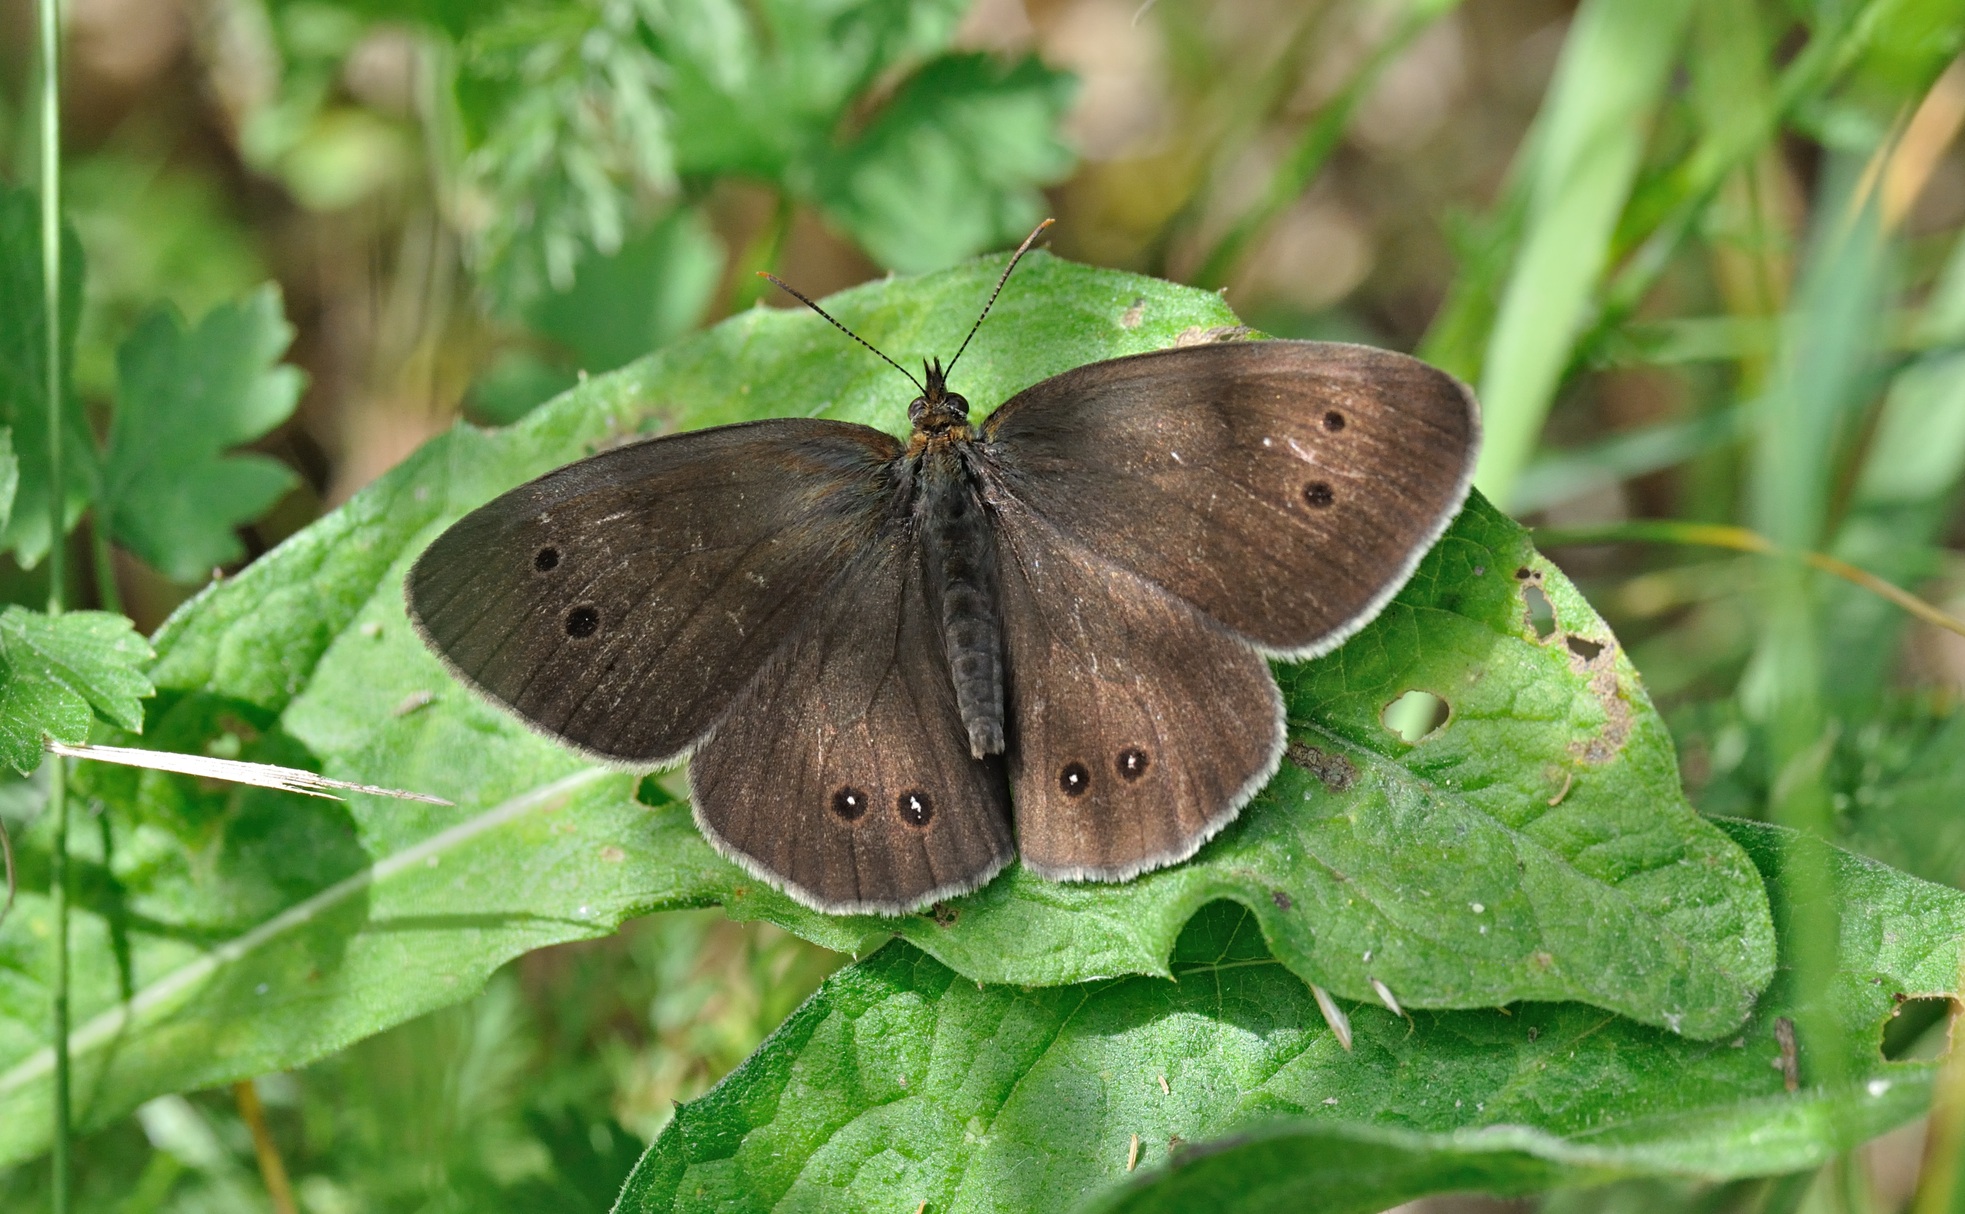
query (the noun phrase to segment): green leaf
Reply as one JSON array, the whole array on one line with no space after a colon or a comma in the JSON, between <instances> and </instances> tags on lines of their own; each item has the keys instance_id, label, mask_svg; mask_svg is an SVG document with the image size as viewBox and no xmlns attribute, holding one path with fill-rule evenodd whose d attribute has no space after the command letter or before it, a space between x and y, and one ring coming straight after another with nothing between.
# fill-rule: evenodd
<instances>
[{"instance_id":1,"label":"green leaf","mask_svg":"<svg viewBox=\"0 0 1965 1214\"><path fill-rule=\"evenodd\" d=\"M947 47L969 0L928 0L902 4L889 0L761 0L680 0L650 9L647 17L658 51L671 74L666 95L673 113L678 166L687 174L756 176L805 192L813 164L827 152L852 104L884 76L918 64Z\"/></svg>"},{"instance_id":2,"label":"green leaf","mask_svg":"<svg viewBox=\"0 0 1965 1214\"><path fill-rule=\"evenodd\" d=\"M1037 186L1062 179L1074 160L1056 130L1075 92L1075 79L1029 58L1007 66L986 55L965 53L931 61L905 83L860 138L819 164L818 204L882 264L908 272L942 267L999 242L1018 240L1042 217L1046 203Z\"/></svg>"},{"instance_id":3,"label":"green leaf","mask_svg":"<svg viewBox=\"0 0 1965 1214\"><path fill-rule=\"evenodd\" d=\"M39 204L33 192L0 186L0 425L11 427L17 460L17 505L0 537L0 550L12 551L24 567L36 566L49 548L48 404L46 398L46 346ZM83 264L81 248L71 229L63 225L61 261L61 359L64 372L63 402L64 480L67 495L63 531L77 519L93 493L97 474L95 441L68 387L82 294Z\"/></svg>"},{"instance_id":4,"label":"green leaf","mask_svg":"<svg viewBox=\"0 0 1965 1214\"><path fill-rule=\"evenodd\" d=\"M252 453L225 456L226 450L270 432L292 413L305 380L301 371L278 361L292 341L293 329L284 319L278 289L269 284L241 302L217 307L187 331L173 308L161 307L144 320L119 349L120 392L104 465L101 508L113 539L174 580L191 583L206 578L213 567L237 561L245 552L233 529L261 515L297 482L291 470L269 457Z\"/></svg>"},{"instance_id":5,"label":"green leaf","mask_svg":"<svg viewBox=\"0 0 1965 1214\"><path fill-rule=\"evenodd\" d=\"M85 741L96 715L125 729L140 731L144 717L140 700L152 694L152 687L140 668L150 656L149 646L125 616L102 612L74 612L52 617L12 604L0 611L0 662L5 668L0 683L0 760L25 775L39 765L46 737L73 744Z\"/></svg>"},{"instance_id":6,"label":"green leaf","mask_svg":"<svg viewBox=\"0 0 1965 1214\"><path fill-rule=\"evenodd\" d=\"M1527 177L1528 199L1521 244L1494 320L1479 383L1487 429L1476 482L1484 491L1506 503L1519 473L1528 461L1574 343L1587 300L1604 268L1616 222L1632 187L1648 133L1650 114L1667 82L1670 63L1692 5L1683 0L1589 0L1579 10L1536 127Z\"/></svg>"},{"instance_id":7,"label":"green leaf","mask_svg":"<svg viewBox=\"0 0 1965 1214\"><path fill-rule=\"evenodd\" d=\"M856 0L819 4L785 0L743 6L719 0L665 6L648 18L673 82L666 92L675 120L677 164L682 173L752 176L773 182L790 197L815 205L887 267L912 271L937 268L1027 233L1044 211L1038 186L1060 180L1074 161L1057 132L1073 91L1072 79L1031 58L1007 62L982 54L944 54L966 3L956 0L911 4ZM895 76L902 79L867 120L860 114Z\"/></svg>"},{"instance_id":8,"label":"green leaf","mask_svg":"<svg viewBox=\"0 0 1965 1214\"><path fill-rule=\"evenodd\" d=\"M556 341L575 355L578 368L593 374L613 370L669 342L700 323L711 302L723 264L722 251L704 216L694 209L681 208L667 215L647 232L628 241L612 256L590 256L580 263L570 290L542 297L527 309L527 317L535 331Z\"/></svg>"},{"instance_id":9,"label":"green leaf","mask_svg":"<svg viewBox=\"0 0 1965 1214\"><path fill-rule=\"evenodd\" d=\"M903 942L837 974L713 1092L683 1107L626 1184L617 1211L911 1209L924 1199L934 1211L1062 1209L1087 1198L1096 1210L1377 1210L1428 1192L1468 1188L1514 1191L1648 1174L1719 1178L1770 1175L1806 1168L1925 1111L1938 1063L1885 1063L1876 1050L1880 1030L1903 996L1954 992L1965 931L1965 896L1837 850L1829 855L1842 927L1840 966L1824 999L1845 1029L1848 1079L1833 1089L1815 1085L1823 1060L1801 1057L1801 1091L1784 1092L1776 1022L1797 1012L1797 993L1784 975L1734 1040L1705 1045L1569 1003L1397 1016L1374 1004L1350 1004L1355 1050L1338 1046L1304 985L1267 955L1246 911L1218 905L1188 926L1169 981L1142 977L1034 991L977 986ZM1825 848L1770 826L1726 824L1770 878L1789 847ZM1135 1134L1143 1176L1126 1173Z\"/></svg>"},{"instance_id":10,"label":"green leaf","mask_svg":"<svg viewBox=\"0 0 1965 1214\"><path fill-rule=\"evenodd\" d=\"M298 798L204 792L192 782L153 773L96 791L125 825L106 866L157 936L135 936L138 979L126 993L108 971L78 983L77 1081L99 1095L83 1115L92 1125L158 1093L298 1064L351 1039L469 995L497 965L529 947L605 933L636 912L720 903L736 918L767 918L832 949L867 951L897 931L973 979L1045 985L1120 973L1163 973L1183 925L1205 904L1228 897L1252 908L1283 964L1346 997L1372 998L1376 979L1415 1006L1483 1006L1525 997L1582 999L1705 1037L1737 1025L1771 968L1771 930L1758 876L1737 849L1682 802L1669 740L1609 632L1512 523L1476 503L1379 622L1321 662L1282 670L1298 758L1196 861L1122 885L1055 885L1015 870L976 895L905 919L827 917L803 908L714 855L679 804L550 743L454 684L403 618L401 576L421 547L470 507L551 468L634 434L795 413L903 428L912 386L810 314L758 308L582 387L496 434L462 427L431 443L337 512L190 603L159 632L150 744L318 767L331 776L443 794L454 810L354 799L332 823ZM1156 348L1235 321L1214 293L1068 264L1039 253L1028 258L961 364L961 389L983 410L1038 379L1097 359ZM870 284L827 300L828 310L901 359L954 350L1004 264L995 257L936 275ZM38 1010L0 1029L0 1161L37 1148L48 1058ZM268 891L242 859L277 821L315 819L336 863ZM1455 716L1438 734L1410 746L1379 723L1380 710L1411 687L1439 691ZM1560 629L1538 636L1523 597L1534 582L1552 598ZM212 893L176 876L186 845L210 855ZM83 916L122 914L106 899Z\"/></svg>"}]
</instances>

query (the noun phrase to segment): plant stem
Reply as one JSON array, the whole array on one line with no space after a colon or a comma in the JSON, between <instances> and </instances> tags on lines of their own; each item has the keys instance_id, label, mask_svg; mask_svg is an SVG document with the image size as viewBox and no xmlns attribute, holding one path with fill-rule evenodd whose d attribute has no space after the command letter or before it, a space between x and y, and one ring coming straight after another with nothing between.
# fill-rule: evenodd
<instances>
[{"instance_id":1,"label":"plant stem","mask_svg":"<svg viewBox=\"0 0 1965 1214\"><path fill-rule=\"evenodd\" d=\"M64 606L65 489L62 458L63 387L61 309L59 0L39 0L41 233L45 348L44 391L49 483L49 613L58 615ZM68 1214L71 1193L70 1108L67 806L64 759L50 755L49 764L49 808L53 829L50 875L54 938L51 1026L55 1058L52 1201L54 1214Z\"/></svg>"},{"instance_id":2,"label":"plant stem","mask_svg":"<svg viewBox=\"0 0 1965 1214\"><path fill-rule=\"evenodd\" d=\"M233 1086L237 1107L251 1134L258 1164L275 1214L296 1214L297 1209L289 1177L265 1119L263 1107L252 1079L237 1081Z\"/></svg>"},{"instance_id":3,"label":"plant stem","mask_svg":"<svg viewBox=\"0 0 1965 1214\"><path fill-rule=\"evenodd\" d=\"M1669 520L1635 520L1621 523L1571 528L1537 528L1535 533L1539 546L1556 546L1628 541L1645 541L1720 548L1767 555L1793 557L1815 569L1826 572L1876 594L1926 623L1965 636L1965 622L1873 573L1829 555L1813 551L1790 552L1764 536L1745 527Z\"/></svg>"},{"instance_id":4,"label":"plant stem","mask_svg":"<svg viewBox=\"0 0 1965 1214\"><path fill-rule=\"evenodd\" d=\"M758 270L776 271L795 218L795 204L788 193L779 192L776 197L772 215L760 229L745 249L738 263L732 289L730 311L734 313L754 306L768 288L756 274Z\"/></svg>"},{"instance_id":5,"label":"plant stem","mask_svg":"<svg viewBox=\"0 0 1965 1214\"><path fill-rule=\"evenodd\" d=\"M104 610L120 614L126 614L117 582L112 547L106 533L106 522L97 510L91 532L91 541L98 605Z\"/></svg>"}]
</instances>

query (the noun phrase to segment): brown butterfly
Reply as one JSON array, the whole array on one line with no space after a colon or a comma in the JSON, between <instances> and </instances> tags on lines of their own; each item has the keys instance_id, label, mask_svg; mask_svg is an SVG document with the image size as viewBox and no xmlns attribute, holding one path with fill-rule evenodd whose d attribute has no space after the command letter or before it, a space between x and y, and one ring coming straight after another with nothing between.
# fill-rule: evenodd
<instances>
[{"instance_id":1,"label":"brown butterfly","mask_svg":"<svg viewBox=\"0 0 1965 1214\"><path fill-rule=\"evenodd\" d=\"M1272 776L1285 743L1282 701L1265 659L1324 654L1371 619L1398 589L1465 500L1478 441L1478 405L1463 383L1410 357L1362 346L1275 340L1183 347L1086 365L1025 388L976 427L938 362L927 363L906 441L864 426L812 419L769 420L660 437L585 458L502 495L456 522L415 562L406 584L409 613L425 639L459 677L539 730L602 760L646 769L687 756L696 821L718 850L803 903L825 911L899 913L982 886L1014 857L1051 880L1119 880L1189 858Z\"/></svg>"}]
</instances>

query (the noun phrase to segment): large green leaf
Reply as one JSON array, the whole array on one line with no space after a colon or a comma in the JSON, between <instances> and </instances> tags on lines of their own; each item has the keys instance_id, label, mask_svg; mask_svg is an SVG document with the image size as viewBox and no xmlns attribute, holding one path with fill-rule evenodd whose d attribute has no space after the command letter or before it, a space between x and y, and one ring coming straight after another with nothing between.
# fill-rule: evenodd
<instances>
[{"instance_id":1,"label":"large green leaf","mask_svg":"<svg viewBox=\"0 0 1965 1214\"><path fill-rule=\"evenodd\" d=\"M92 832L73 846L100 867L81 937L102 946L122 922L124 969L84 964L77 993L83 1119L98 1123L152 1094L295 1064L472 991L494 967L527 948L600 933L640 911L720 902L737 918L768 918L831 948L866 951L897 931L974 980L1050 985L1121 973L1163 974L1182 927L1202 905L1227 897L1250 907L1284 965L1348 998L1371 998L1378 981L1411 1006L1480 1007L1522 998L1578 999L1702 1037L1732 1030L1771 971L1771 931L1759 878L1738 849L1684 805L1668 739L1609 632L1513 524L1476 502L1390 610L1335 655L1283 673L1297 760L1196 861L1122 885L1056 885L1014 870L978 894L905 919L831 918L804 909L713 855L684 807L624 773L595 769L460 689L413 636L401 608L402 571L442 526L495 493L609 442L652 430L801 412L901 428L912 386L811 315L758 309L575 391L505 433L459 427L328 518L192 602L161 631L148 744L322 767L329 774L445 795L454 810L355 799L344 807L263 792L211 790L159 773L92 775L94 794L117 809L113 855ZM959 368L959 386L984 409L1044 375L1233 323L1216 295L1033 255ZM839 317L902 359L953 351L1003 263L1000 258L917 279L871 284L828 301ZM37 995L0 1008L0 1161L38 1146L48 1063ZM1381 708L1414 686L1442 694L1454 716L1437 734L1410 746L1378 722ZM36 983L41 954L29 934L42 908L28 903L0 933L0 954ZM1540 584L1561 627L1540 637L1524 600Z\"/></svg>"},{"instance_id":2,"label":"large green leaf","mask_svg":"<svg viewBox=\"0 0 1965 1214\"><path fill-rule=\"evenodd\" d=\"M1904 996L1954 992L1965 932L1965 896L1840 851L1830 854L1842 929L1840 964L1825 998L1842 1029L1843 1067L1802 1055L1799 1091L1785 1092L1778 1024L1799 1002L1785 971L1734 1039L1702 1044L1574 1004L1396 1015L1367 1003L1348 1007L1357 1047L1341 1049L1303 984L1268 955L1245 910L1217 905L1183 934L1171 981L1142 977L1036 991L977 986L903 942L839 973L715 1091L683 1107L628 1181L618 1211L929 1209L946 1213L1062 1209L1087 1198L1100 1210L1377 1210L1430 1191L1471 1188L1517 1191L1649 1173L1723 1179L1801 1170L1926 1110L1937 1063L1885 1063L1878 1051L1879 1031ZM1762 824L1728 824L1770 877L1798 836ZM1846 1077L1833 1088L1815 1082L1824 1069ZM1145 1173L1126 1185L1133 1155Z\"/></svg>"}]
</instances>

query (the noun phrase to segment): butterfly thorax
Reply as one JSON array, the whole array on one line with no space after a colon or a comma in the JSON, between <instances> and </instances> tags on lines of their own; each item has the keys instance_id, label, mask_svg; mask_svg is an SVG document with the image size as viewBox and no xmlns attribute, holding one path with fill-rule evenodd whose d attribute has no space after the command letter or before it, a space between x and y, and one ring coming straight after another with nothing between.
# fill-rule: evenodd
<instances>
[{"instance_id":1,"label":"butterfly thorax","mask_svg":"<svg viewBox=\"0 0 1965 1214\"><path fill-rule=\"evenodd\" d=\"M957 706L975 758L1004 752L1006 743L1003 638L994 528L983 503L972 433L965 420L931 432L918 425L905 460L913 474L913 525L923 561L931 609L937 614Z\"/></svg>"}]
</instances>

